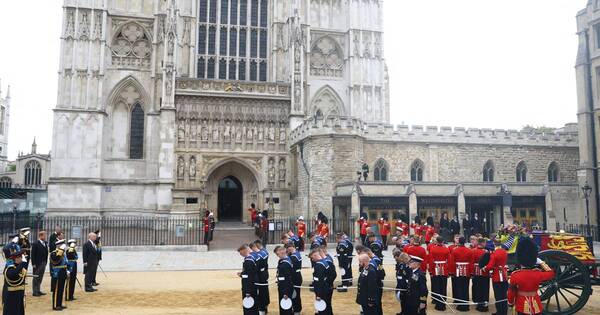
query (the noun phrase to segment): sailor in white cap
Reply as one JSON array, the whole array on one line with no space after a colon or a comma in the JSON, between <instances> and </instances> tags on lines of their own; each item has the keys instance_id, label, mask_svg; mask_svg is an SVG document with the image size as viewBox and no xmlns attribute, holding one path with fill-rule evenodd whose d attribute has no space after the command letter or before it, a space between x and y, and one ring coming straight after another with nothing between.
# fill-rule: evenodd
<instances>
[{"instance_id":1,"label":"sailor in white cap","mask_svg":"<svg viewBox=\"0 0 600 315\"><path fill-rule=\"evenodd\" d=\"M77 281L77 264L78 256L76 248L76 240L70 239L68 242L68 247L66 251L68 278L65 291L66 292L65 301L71 301L75 300L74 294L76 281Z\"/></svg>"}]
</instances>

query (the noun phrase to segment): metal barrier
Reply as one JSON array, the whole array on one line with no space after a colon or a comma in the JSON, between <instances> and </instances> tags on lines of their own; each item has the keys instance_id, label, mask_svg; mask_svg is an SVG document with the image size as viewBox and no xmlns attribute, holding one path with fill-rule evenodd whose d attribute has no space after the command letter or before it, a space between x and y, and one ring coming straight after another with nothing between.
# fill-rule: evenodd
<instances>
[{"instance_id":1,"label":"metal barrier","mask_svg":"<svg viewBox=\"0 0 600 315\"><path fill-rule=\"evenodd\" d=\"M280 218L269 219L269 223L272 224L274 229L269 231L268 244L279 244L282 234L288 232L286 231L291 230L295 233L297 233L296 223L298 219L295 217L284 217ZM329 235L327 239L328 243L336 242L336 233L341 232L345 232L349 237L353 238L354 233L356 226L355 218L337 218L329 220ZM307 238L309 233L316 231L317 223L313 220L305 220L306 228L306 234L305 238ZM308 239L304 240L309 244L308 243Z\"/></svg>"},{"instance_id":2,"label":"metal barrier","mask_svg":"<svg viewBox=\"0 0 600 315\"><path fill-rule=\"evenodd\" d=\"M571 224L557 223L557 231L563 230L566 232L585 236L590 237L595 241L600 241L600 234L599 227L595 225L577 224Z\"/></svg>"},{"instance_id":3,"label":"metal barrier","mask_svg":"<svg viewBox=\"0 0 600 315\"><path fill-rule=\"evenodd\" d=\"M199 245L203 243L204 232L202 219L197 217L171 217L167 218L153 217L50 217L6 214L8 215L0 215L0 243L4 243L15 230L25 227L31 227L31 241L37 239L37 232L44 228L50 235L58 225L65 234L65 239L76 239L80 244L87 240L87 235L98 230L101 232L103 246L142 246L165 245Z\"/></svg>"}]
</instances>

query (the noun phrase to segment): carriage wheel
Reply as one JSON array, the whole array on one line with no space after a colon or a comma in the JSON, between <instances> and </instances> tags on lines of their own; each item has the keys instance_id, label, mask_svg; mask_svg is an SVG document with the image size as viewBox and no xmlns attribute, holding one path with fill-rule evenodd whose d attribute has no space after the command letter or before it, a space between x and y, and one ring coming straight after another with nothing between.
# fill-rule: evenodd
<instances>
[{"instance_id":1,"label":"carriage wheel","mask_svg":"<svg viewBox=\"0 0 600 315\"><path fill-rule=\"evenodd\" d=\"M585 265L575 257L565 252L556 250L547 250L539 253L539 257L547 263L556 273L555 278L540 285L539 293L544 309L542 314L553 315L569 315L574 314L584 307L587 302L592 291L591 287L589 271Z\"/></svg>"}]
</instances>

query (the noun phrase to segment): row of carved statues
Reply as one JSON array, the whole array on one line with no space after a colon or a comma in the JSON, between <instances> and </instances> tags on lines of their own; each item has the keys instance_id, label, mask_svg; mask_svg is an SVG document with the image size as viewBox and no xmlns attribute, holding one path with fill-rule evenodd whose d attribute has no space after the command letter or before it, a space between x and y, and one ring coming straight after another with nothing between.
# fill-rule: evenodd
<instances>
[{"instance_id":1,"label":"row of carved statues","mask_svg":"<svg viewBox=\"0 0 600 315\"><path fill-rule=\"evenodd\" d=\"M233 142L242 143L243 141L247 143L268 141L269 142L278 142L282 144L286 144L287 134L287 128L281 125L277 126L275 124L252 126L231 124L229 121L223 125L210 125L186 124L181 120L178 125L177 138L179 142L192 141L204 141L208 142L209 140L213 143L228 142Z\"/></svg>"}]
</instances>

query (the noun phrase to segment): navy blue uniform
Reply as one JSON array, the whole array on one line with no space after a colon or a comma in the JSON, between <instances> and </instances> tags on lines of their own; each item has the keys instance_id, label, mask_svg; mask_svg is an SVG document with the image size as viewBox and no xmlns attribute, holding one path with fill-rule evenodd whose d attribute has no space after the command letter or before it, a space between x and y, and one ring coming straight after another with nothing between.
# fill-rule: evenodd
<instances>
[{"instance_id":1,"label":"navy blue uniform","mask_svg":"<svg viewBox=\"0 0 600 315\"><path fill-rule=\"evenodd\" d=\"M66 252L67 266L67 270L69 271L68 280L66 281L65 298L68 301L73 300L74 296L75 286L77 279L77 265L78 255L76 249L72 247L69 247Z\"/></svg>"},{"instance_id":2,"label":"navy blue uniform","mask_svg":"<svg viewBox=\"0 0 600 315\"><path fill-rule=\"evenodd\" d=\"M357 304L361 305L362 309L364 315L378 315L382 314L381 295L381 291L379 285L379 280L377 274L377 270L374 264L369 264L369 266L361 272L358 281L358 289L356 301Z\"/></svg>"},{"instance_id":3,"label":"navy blue uniform","mask_svg":"<svg viewBox=\"0 0 600 315\"><path fill-rule=\"evenodd\" d=\"M352 265L353 250L354 250L352 242L347 238L339 242L336 248L336 251L338 256L338 260L341 276L342 282L342 286L348 287L352 285L352 277L353 279L351 263Z\"/></svg>"},{"instance_id":4,"label":"navy blue uniform","mask_svg":"<svg viewBox=\"0 0 600 315\"><path fill-rule=\"evenodd\" d=\"M295 291L295 298L293 293L292 295L292 299L294 312L299 313L302 311L301 296L301 290L300 286L302 285L303 281L301 272L302 266L302 258L300 252L296 251L294 254L290 255L290 259L292 263L294 271L292 278L293 278L294 289Z\"/></svg>"},{"instance_id":5,"label":"navy blue uniform","mask_svg":"<svg viewBox=\"0 0 600 315\"><path fill-rule=\"evenodd\" d=\"M397 282L396 289L398 289L397 293L399 292L401 308L401 314L404 315L404 312L407 307L407 298L408 294L407 293L409 281L409 277L412 275L412 271L406 264L400 263L396 263L396 276Z\"/></svg>"},{"instance_id":6,"label":"navy blue uniform","mask_svg":"<svg viewBox=\"0 0 600 315\"><path fill-rule=\"evenodd\" d=\"M257 266L254 257L252 254L244 259L242 271L240 275L242 284L242 299L246 297L252 297L255 301L254 305L248 309L244 308L244 315L258 315L257 298L257 289L255 283L257 280Z\"/></svg>"},{"instance_id":7,"label":"navy blue uniform","mask_svg":"<svg viewBox=\"0 0 600 315\"><path fill-rule=\"evenodd\" d=\"M257 259L256 260L258 271L257 270L258 299L258 310L266 312L270 303L270 299L268 283L269 274L268 273L268 259L269 255L267 251L262 249L258 252L256 252Z\"/></svg>"},{"instance_id":8,"label":"navy blue uniform","mask_svg":"<svg viewBox=\"0 0 600 315\"><path fill-rule=\"evenodd\" d=\"M407 299L407 303L406 308L403 312L404 315L426 315L426 307L420 310L420 304L427 304L427 300L428 292L425 274L419 269L414 269L411 273L408 284Z\"/></svg>"},{"instance_id":9,"label":"navy blue uniform","mask_svg":"<svg viewBox=\"0 0 600 315\"><path fill-rule=\"evenodd\" d=\"M376 240L370 243L369 246L369 247L373 253L374 254L382 260L383 260L383 252L382 254L383 249L383 245L379 239L376 239Z\"/></svg>"},{"instance_id":10,"label":"navy blue uniform","mask_svg":"<svg viewBox=\"0 0 600 315\"><path fill-rule=\"evenodd\" d=\"M332 288L330 287L328 278L329 270L328 262L324 259L315 263L313 274L313 280L315 296L323 300L327 305L326 309L318 314L327 315L332 315L331 301L328 301L328 295Z\"/></svg>"},{"instance_id":11,"label":"navy blue uniform","mask_svg":"<svg viewBox=\"0 0 600 315\"><path fill-rule=\"evenodd\" d=\"M64 307L62 305L66 279L67 277L67 261L65 256L62 250L57 249L50 254L50 270L53 282L52 293L52 303L53 309L61 309Z\"/></svg>"},{"instance_id":12,"label":"navy blue uniform","mask_svg":"<svg viewBox=\"0 0 600 315\"><path fill-rule=\"evenodd\" d=\"M278 264L277 271L277 281L278 287L279 301L281 301L286 295L288 299L291 299L293 295L294 289L293 278L294 270L292 262L290 258L286 257L285 259L280 259ZM280 315L292 315L294 311L293 307L287 310L282 309L280 305L279 309L280 311Z\"/></svg>"},{"instance_id":13,"label":"navy blue uniform","mask_svg":"<svg viewBox=\"0 0 600 315\"><path fill-rule=\"evenodd\" d=\"M25 283L27 271L27 262L16 265L12 259L7 259L4 270L4 280L2 296L3 310L3 315L25 315Z\"/></svg>"}]
</instances>

